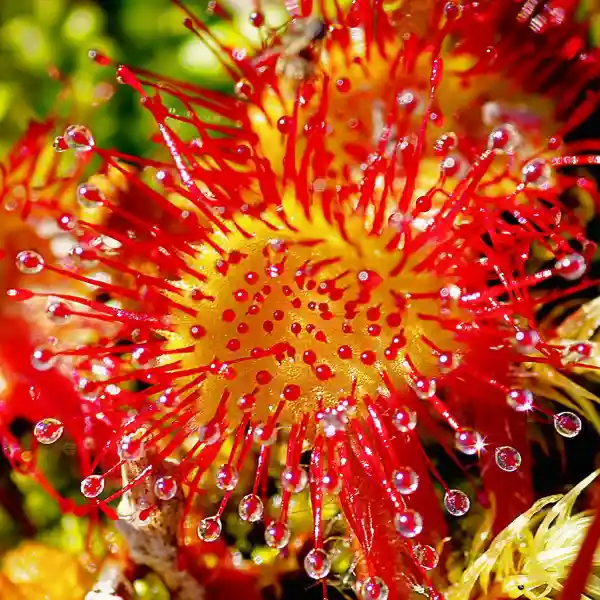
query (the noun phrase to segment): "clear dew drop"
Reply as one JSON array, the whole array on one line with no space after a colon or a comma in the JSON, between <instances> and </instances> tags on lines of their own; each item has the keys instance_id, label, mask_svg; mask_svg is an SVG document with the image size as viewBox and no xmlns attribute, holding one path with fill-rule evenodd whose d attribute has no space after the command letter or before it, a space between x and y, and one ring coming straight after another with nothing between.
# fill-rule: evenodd
<instances>
[{"instance_id":1,"label":"clear dew drop","mask_svg":"<svg viewBox=\"0 0 600 600\"><path fill-rule=\"evenodd\" d=\"M82 495L88 498L96 498L103 492L105 483L103 477L98 475L90 475L82 480L80 488Z\"/></svg>"},{"instance_id":2,"label":"clear dew drop","mask_svg":"<svg viewBox=\"0 0 600 600\"><path fill-rule=\"evenodd\" d=\"M301 467L288 467L281 473L281 484L284 490L294 493L300 493L305 489L308 483L308 476L305 470Z\"/></svg>"},{"instance_id":3,"label":"clear dew drop","mask_svg":"<svg viewBox=\"0 0 600 600\"><path fill-rule=\"evenodd\" d=\"M265 529L265 540L268 546L272 548L282 549L288 544L291 536L289 528L285 524L278 521L274 521Z\"/></svg>"},{"instance_id":4,"label":"clear dew drop","mask_svg":"<svg viewBox=\"0 0 600 600\"><path fill-rule=\"evenodd\" d=\"M96 208L102 205L106 200L106 199L102 191L96 185L89 183L81 183L77 189L77 198L78 202L82 207L90 209Z\"/></svg>"},{"instance_id":5,"label":"clear dew drop","mask_svg":"<svg viewBox=\"0 0 600 600\"><path fill-rule=\"evenodd\" d=\"M550 164L545 159L537 158L526 163L522 169L522 179L525 184L531 187L541 189L547 188L550 183L552 175L552 170Z\"/></svg>"},{"instance_id":6,"label":"clear dew drop","mask_svg":"<svg viewBox=\"0 0 600 600\"><path fill-rule=\"evenodd\" d=\"M582 421L576 414L568 411L565 411L554 415L554 426L556 431L562 436L568 438L572 438L578 435L582 429Z\"/></svg>"},{"instance_id":7,"label":"clear dew drop","mask_svg":"<svg viewBox=\"0 0 600 600\"><path fill-rule=\"evenodd\" d=\"M212 516L202 520L198 526L197 532L200 539L206 542L214 542L220 537L222 530L222 524L220 518L216 516Z\"/></svg>"},{"instance_id":8,"label":"clear dew drop","mask_svg":"<svg viewBox=\"0 0 600 600\"><path fill-rule=\"evenodd\" d=\"M241 99L246 100L251 96L254 90L252 85L247 79L241 79L235 84L234 91L237 97Z\"/></svg>"},{"instance_id":9,"label":"clear dew drop","mask_svg":"<svg viewBox=\"0 0 600 600\"><path fill-rule=\"evenodd\" d=\"M584 257L579 254L575 253L566 256L555 263L555 268L558 274L564 279L568 281L573 281L581 278L587 272L587 264Z\"/></svg>"},{"instance_id":10,"label":"clear dew drop","mask_svg":"<svg viewBox=\"0 0 600 600\"><path fill-rule=\"evenodd\" d=\"M421 377L417 379L414 383L413 388L418 398L422 400L426 400L431 398L436 395L437 388L437 384L435 379L429 379Z\"/></svg>"},{"instance_id":11,"label":"clear dew drop","mask_svg":"<svg viewBox=\"0 0 600 600\"><path fill-rule=\"evenodd\" d=\"M315 548L308 552L304 560L304 568L309 577L316 580L321 579L327 576L331 569L331 562L327 554L324 550Z\"/></svg>"},{"instance_id":12,"label":"clear dew drop","mask_svg":"<svg viewBox=\"0 0 600 600\"><path fill-rule=\"evenodd\" d=\"M483 448L483 440L481 434L474 430L467 428L460 428L455 435L455 445L458 450L467 455L474 455Z\"/></svg>"},{"instance_id":13,"label":"clear dew drop","mask_svg":"<svg viewBox=\"0 0 600 600\"><path fill-rule=\"evenodd\" d=\"M244 521L253 522L259 521L262 517L264 510L263 502L261 501L260 497L254 494L245 495L240 502L238 510L240 518Z\"/></svg>"},{"instance_id":14,"label":"clear dew drop","mask_svg":"<svg viewBox=\"0 0 600 600\"><path fill-rule=\"evenodd\" d=\"M395 488L400 494L407 495L412 493L417 490L419 482L419 476L415 471L408 467L402 467L393 472L392 478L393 484Z\"/></svg>"},{"instance_id":15,"label":"clear dew drop","mask_svg":"<svg viewBox=\"0 0 600 600\"><path fill-rule=\"evenodd\" d=\"M387 600L389 595L389 591L388 587L380 577L372 577L365 580L361 589L363 600Z\"/></svg>"},{"instance_id":16,"label":"clear dew drop","mask_svg":"<svg viewBox=\"0 0 600 600\"><path fill-rule=\"evenodd\" d=\"M117 442L117 450L120 458L126 461L131 462L140 460L144 455L144 441L138 437L127 435Z\"/></svg>"},{"instance_id":17,"label":"clear dew drop","mask_svg":"<svg viewBox=\"0 0 600 600\"><path fill-rule=\"evenodd\" d=\"M511 389L506 397L507 403L510 407L519 412L524 412L532 410L534 399L533 393L529 390L525 389Z\"/></svg>"},{"instance_id":18,"label":"clear dew drop","mask_svg":"<svg viewBox=\"0 0 600 600\"><path fill-rule=\"evenodd\" d=\"M274 444L277 438L277 433L275 428L270 427L265 424L259 424L254 428L253 438L256 443L262 446L270 446Z\"/></svg>"},{"instance_id":19,"label":"clear dew drop","mask_svg":"<svg viewBox=\"0 0 600 600\"><path fill-rule=\"evenodd\" d=\"M410 509L405 510L397 513L394 518L394 524L397 531L405 538L412 538L420 534L423 528L423 520L421 516L417 511Z\"/></svg>"},{"instance_id":20,"label":"clear dew drop","mask_svg":"<svg viewBox=\"0 0 600 600\"><path fill-rule=\"evenodd\" d=\"M30 250L24 250L17 254L15 261L17 268L22 274L38 274L43 270L45 263L44 258L37 252Z\"/></svg>"},{"instance_id":21,"label":"clear dew drop","mask_svg":"<svg viewBox=\"0 0 600 600\"><path fill-rule=\"evenodd\" d=\"M488 138L488 149L500 153L513 153L522 142L521 136L516 128L511 124L507 123L498 127L491 132Z\"/></svg>"},{"instance_id":22,"label":"clear dew drop","mask_svg":"<svg viewBox=\"0 0 600 600\"><path fill-rule=\"evenodd\" d=\"M417 424L417 416L415 412L404 406L396 411L392 419L393 424L397 430L403 433L408 433L414 430Z\"/></svg>"},{"instance_id":23,"label":"clear dew drop","mask_svg":"<svg viewBox=\"0 0 600 600\"><path fill-rule=\"evenodd\" d=\"M63 433L64 429L63 423L57 419L53 418L46 418L37 422L34 428L34 435L38 442L42 444L51 444L59 440Z\"/></svg>"},{"instance_id":24,"label":"clear dew drop","mask_svg":"<svg viewBox=\"0 0 600 600\"><path fill-rule=\"evenodd\" d=\"M82 125L71 125L66 129L63 137L70 148L78 152L86 152L92 150L95 145L95 141L89 129Z\"/></svg>"},{"instance_id":25,"label":"clear dew drop","mask_svg":"<svg viewBox=\"0 0 600 600\"><path fill-rule=\"evenodd\" d=\"M444 504L445 508L450 515L458 517L465 515L470 510L470 501L468 496L460 490L454 489L448 489L444 496Z\"/></svg>"},{"instance_id":26,"label":"clear dew drop","mask_svg":"<svg viewBox=\"0 0 600 600\"><path fill-rule=\"evenodd\" d=\"M65 322L69 320L71 313L67 304L63 302L58 301L49 303L46 310L46 315L48 319L54 323L60 324Z\"/></svg>"},{"instance_id":27,"label":"clear dew drop","mask_svg":"<svg viewBox=\"0 0 600 600\"><path fill-rule=\"evenodd\" d=\"M413 555L418 564L425 570L431 570L437 567L439 560L439 556L436 550L432 546L424 544L415 544L413 548Z\"/></svg>"},{"instance_id":28,"label":"clear dew drop","mask_svg":"<svg viewBox=\"0 0 600 600\"><path fill-rule=\"evenodd\" d=\"M227 491L231 491L236 487L239 480L239 475L236 469L231 466L227 464L223 464L218 470L216 474L216 484L219 489Z\"/></svg>"},{"instance_id":29,"label":"clear dew drop","mask_svg":"<svg viewBox=\"0 0 600 600\"><path fill-rule=\"evenodd\" d=\"M499 468L506 472L514 472L520 467L522 460L520 453L514 448L510 446L502 446L495 449L495 462Z\"/></svg>"},{"instance_id":30,"label":"clear dew drop","mask_svg":"<svg viewBox=\"0 0 600 600\"><path fill-rule=\"evenodd\" d=\"M345 430L347 420L343 414L336 411L326 411L319 414L319 424L323 432L327 438L333 438Z\"/></svg>"},{"instance_id":31,"label":"clear dew drop","mask_svg":"<svg viewBox=\"0 0 600 600\"><path fill-rule=\"evenodd\" d=\"M198 437L199 441L207 445L211 445L215 443L220 439L221 433L219 425L215 423L209 423L199 427L198 432Z\"/></svg>"},{"instance_id":32,"label":"clear dew drop","mask_svg":"<svg viewBox=\"0 0 600 600\"><path fill-rule=\"evenodd\" d=\"M57 357L49 348L41 346L37 348L33 351L31 359L31 363L34 368L39 371L46 371L54 367L56 363Z\"/></svg>"},{"instance_id":33,"label":"clear dew drop","mask_svg":"<svg viewBox=\"0 0 600 600\"><path fill-rule=\"evenodd\" d=\"M176 495L178 490L178 486L176 481L174 477L170 476L163 476L156 479L154 486L154 492L156 496L159 500L166 501L173 499Z\"/></svg>"},{"instance_id":34,"label":"clear dew drop","mask_svg":"<svg viewBox=\"0 0 600 600\"><path fill-rule=\"evenodd\" d=\"M535 330L529 329L522 329L517 331L514 338L517 349L522 353L527 354L533 353L540 341L540 336Z\"/></svg>"}]
</instances>

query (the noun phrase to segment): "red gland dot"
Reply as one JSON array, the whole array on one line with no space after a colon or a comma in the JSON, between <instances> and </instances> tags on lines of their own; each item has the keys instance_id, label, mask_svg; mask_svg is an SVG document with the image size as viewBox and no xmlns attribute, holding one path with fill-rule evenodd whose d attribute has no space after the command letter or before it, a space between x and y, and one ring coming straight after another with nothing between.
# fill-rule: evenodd
<instances>
[{"instance_id":1,"label":"red gland dot","mask_svg":"<svg viewBox=\"0 0 600 600\"><path fill-rule=\"evenodd\" d=\"M300 323L295 322L290 326L290 330L294 335L298 335L301 333L302 329L302 327Z\"/></svg>"},{"instance_id":2,"label":"red gland dot","mask_svg":"<svg viewBox=\"0 0 600 600\"><path fill-rule=\"evenodd\" d=\"M260 307L258 305L254 304L252 304L248 309L248 315L253 316L257 315L260 311Z\"/></svg>"},{"instance_id":3,"label":"red gland dot","mask_svg":"<svg viewBox=\"0 0 600 600\"><path fill-rule=\"evenodd\" d=\"M237 339L230 339L227 343L226 345L227 349L231 351L238 351L241 345L240 341Z\"/></svg>"},{"instance_id":4,"label":"red gland dot","mask_svg":"<svg viewBox=\"0 0 600 600\"><path fill-rule=\"evenodd\" d=\"M388 360L394 360L396 359L398 354L397 350L393 347L387 347L384 352L384 357Z\"/></svg>"},{"instance_id":5,"label":"red gland dot","mask_svg":"<svg viewBox=\"0 0 600 600\"><path fill-rule=\"evenodd\" d=\"M199 339L205 336L207 332L205 328L200 325L194 325L190 327L190 332L191 336L195 339Z\"/></svg>"},{"instance_id":6,"label":"red gland dot","mask_svg":"<svg viewBox=\"0 0 600 600\"><path fill-rule=\"evenodd\" d=\"M230 322L234 321L236 316L235 312L231 309L228 309L222 312L222 320L225 322Z\"/></svg>"},{"instance_id":7,"label":"red gland dot","mask_svg":"<svg viewBox=\"0 0 600 600\"><path fill-rule=\"evenodd\" d=\"M314 351L310 350L308 350L303 353L303 360L306 364L311 365L313 365L316 361L317 357Z\"/></svg>"},{"instance_id":8,"label":"red gland dot","mask_svg":"<svg viewBox=\"0 0 600 600\"><path fill-rule=\"evenodd\" d=\"M249 296L247 291L243 289L237 289L233 294L234 299L238 302L242 302L247 301Z\"/></svg>"},{"instance_id":9,"label":"red gland dot","mask_svg":"<svg viewBox=\"0 0 600 600\"><path fill-rule=\"evenodd\" d=\"M352 351L351 347L347 345L343 345L338 348L338 356L343 359L351 359L352 357Z\"/></svg>"},{"instance_id":10,"label":"red gland dot","mask_svg":"<svg viewBox=\"0 0 600 600\"><path fill-rule=\"evenodd\" d=\"M322 364L315 367L315 373L318 379L322 381L329 380L333 375L333 371L328 365Z\"/></svg>"},{"instance_id":11,"label":"red gland dot","mask_svg":"<svg viewBox=\"0 0 600 600\"><path fill-rule=\"evenodd\" d=\"M557 149L562 145L563 141L561 137L559 136L553 136L549 138L548 143L548 149L552 150L556 150Z\"/></svg>"},{"instance_id":12,"label":"red gland dot","mask_svg":"<svg viewBox=\"0 0 600 600\"><path fill-rule=\"evenodd\" d=\"M261 12L255 11L250 14L249 18L250 22L254 27L258 28L262 26L264 24L265 20L264 14Z\"/></svg>"},{"instance_id":13,"label":"red gland dot","mask_svg":"<svg viewBox=\"0 0 600 600\"><path fill-rule=\"evenodd\" d=\"M273 314L273 318L277 321L281 321L284 317L284 312L280 310L276 310Z\"/></svg>"},{"instance_id":14,"label":"red gland dot","mask_svg":"<svg viewBox=\"0 0 600 600\"><path fill-rule=\"evenodd\" d=\"M258 274L255 272L249 272L245 274L244 278L247 283L251 285L255 284L258 282L259 278Z\"/></svg>"},{"instance_id":15,"label":"red gland dot","mask_svg":"<svg viewBox=\"0 0 600 600\"><path fill-rule=\"evenodd\" d=\"M249 326L247 323L243 322L242 322L238 324L237 328L237 332L242 335L247 333L249 330Z\"/></svg>"},{"instance_id":16,"label":"red gland dot","mask_svg":"<svg viewBox=\"0 0 600 600\"><path fill-rule=\"evenodd\" d=\"M402 322L402 318L400 314L396 313L392 313L386 317L386 323L391 327L396 327L400 326Z\"/></svg>"},{"instance_id":17,"label":"red gland dot","mask_svg":"<svg viewBox=\"0 0 600 600\"><path fill-rule=\"evenodd\" d=\"M362 363L366 365L372 365L374 364L376 360L376 356L375 352L371 351L366 351L361 354L360 358Z\"/></svg>"},{"instance_id":18,"label":"red gland dot","mask_svg":"<svg viewBox=\"0 0 600 600\"><path fill-rule=\"evenodd\" d=\"M366 315L368 320L373 321L378 321L381 315L379 308L375 307L371 307L373 308L368 309Z\"/></svg>"},{"instance_id":19,"label":"red gland dot","mask_svg":"<svg viewBox=\"0 0 600 600\"><path fill-rule=\"evenodd\" d=\"M258 372L256 376L256 380L259 385L266 385L271 382L272 378L271 374L267 371L262 370Z\"/></svg>"},{"instance_id":20,"label":"red gland dot","mask_svg":"<svg viewBox=\"0 0 600 600\"><path fill-rule=\"evenodd\" d=\"M381 331L381 326L375 324L371 324L367 329L368 334L371 336L375 337L379 335Z\"/></svg>"},{"instance_id":21,"label":"red gland dot","mask_svg":"<svg viewBox=\"0 0 600 600\"><path fill-rule=\"evenodd\" d=\"M291 121L290 117L286 116L283 116L278 119L277 123L277 127L280 132L280 133L285 134L289 133Z\"/></svg>"},{"instance_id":22,"label":"red gland dot","mask_svg":"<svg viewBox=\"0 0 600 600\"><path fill-rule=\"evenodd\" d=\"M349 79L347 78L341 78L336 81L336 87L340 93L345 93L349 92L351 88L351 84Z\"/></svg>"},{"instance_id":23,"label":"red gland dot","mask_svg":"<svg viewBox=\"0 0 600 600\"><path fill-rule=\"evenodd\" d=\"M243 411L246 412L253 410L256 404L256 397L251 394L245 394L240 397L237 403L238 408Z\"/></svg>"},{"instance_id":24,"label":"red gland dot","mask_svg":"<svg viewBox=\"0 0 600 600\"><path fill-rule=\"evenodd\" d=\"M296 400L300 397L301 393L301 389L298 385L292 384L288 384L283 388L282 396L285 400L292 401Z\"/></svg>"},{"instance_id":25,"label":"red gland dot","mask_svg":"<svg viewBox=\"0 0 600 600\"><path fill-rule=\"evenodd\" d=\"M270 333L273 331L274 327L274 326L273 322L269 320L265 320L263 323L263 330L268 333Z\"/></svg>"}]
</instances>

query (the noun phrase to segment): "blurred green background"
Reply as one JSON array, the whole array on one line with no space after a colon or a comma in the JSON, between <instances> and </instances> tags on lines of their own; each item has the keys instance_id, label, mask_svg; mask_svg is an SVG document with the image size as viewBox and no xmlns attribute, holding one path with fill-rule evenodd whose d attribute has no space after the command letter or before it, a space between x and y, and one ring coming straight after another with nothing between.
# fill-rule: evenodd
<instances>
[{"instance_id":1,"label":"blurred green background","mask_svg":"<svg viewBox=\"0 0 600 600\"><path fill-rule=\"evenodd\" d=\"M57 94L62 90L66 100L59 103L61 114L66 114L71 122L83 122L90 126L98 142L104 145L116 146L127 152L139 152L150 132L150 123L138 108L135 94L116 83L113 69L96 66L88 57L88 50L96 49L108 54L114 61L140 66L213 89L229 89L231 85L224 69L212 52L182 25L183 12L167 0L0 0L0 156L4 154L32 117L45 116L57 103ZM208 24L220 40L235 48L248 47L249 40L258 41L258 32L250 24L246 14L233 25L212 13L209 0L188 0L187 5ZM54 67L63 75L63 82L58 81L49 74Z\"/></svg>"}]
</instances>

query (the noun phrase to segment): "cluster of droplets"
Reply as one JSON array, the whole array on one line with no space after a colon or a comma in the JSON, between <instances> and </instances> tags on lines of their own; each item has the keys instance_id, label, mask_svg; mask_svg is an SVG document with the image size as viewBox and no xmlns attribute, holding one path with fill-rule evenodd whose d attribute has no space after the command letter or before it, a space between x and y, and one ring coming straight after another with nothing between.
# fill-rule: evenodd
<instances>
[{"instance_id":1,"label":"cluster of droplets","mask_svg":"<svg viewBox=\"0 0 600 600\"><path fill-rule=\"evenodd\" d=\"M442 156L440 167L443 176L461 178L471 165L457 152L458 137L453 133L445 133L435 144L436 153ZM543 190L550 186L553 175L549 161L543 158L535 158L525 163L521 171L521 186ZM499 154L514 154L522 144L522 136L514 126L506 124L494 129L488 139L488 152ZM54 147L59 152L70 149L80 153L94 150L95 142L89 130L79 125L71 125L55 142ZM407 540L417 538L423 529L423 517L415 510L406 508L394 516L395 529ZM485 450L484 438L478 431L458 426L455 431L455 447L466 455L477 455ZM570 281L580 279L588 267L582 255L571 253L560 257L554 265L555 273ZM321 580L331 572L331 558L323 548L315 548L306 555L304 566L309 576ZM392 475L392 485L401 496L411 496L419 487L419 475L409 466L398 466ZM280 482L282 490L294 494L302 492L310 482L305 468L287 466L281 474ZM319 414L319 423L326 438L333 438L346 427L345 412L330 409ZM451 516L464 516L470 508L470 498L460 490L446 488L443 501L445 509ZM124 461L137 461L144 456L144 441L135 435L126 435L117 444L118 456ZM263 519L264 506L259 496L253 493L243 497L239 504L240 519L253 523ZM271 521L265 529L265 540L270 547L280 549L287 545L291 535L289 527L281 521ZM518 451L510 446L500 446L494 449L495 462L502 471L511 472L519 468L522 459ZM574 437L581 429L581 420L572 412L561 412L553 417L554 427L561 436ZM55 419L45 419L36 425L34 433L40 443L49 444L58 440L63 432L63 425ZM80 185L77 191L78 202L85 208L95 208L107 201L99 187L88 182ZM27 250L17 255L17 266L23 274L38 274L45 268L45 260L39 253ZM535 409L533 394L529 390L513 389L506 392L506 402L517 412L527 412ZM159 501L172 501L179 494L176 477L163 475L154 480L154 494ZM411 541L412 555L424 570L436 568L439 558L436 551L430 546ZM389 590L381 578L372 576L362 583L361 592L365 600L387 600ZM228 463L220 466L216 473L216 485L221 491L230 492L238 485L239 475L236 467ZM393 424L400 434L411 434L417 426L417 415L410 409L404 406L393 414ZM217 540L222 532L221 517L217 515L202 519L197 531L199 538L208 542ZM411 384L418 399L425 400L436 398L437 380L417 377ZM99 475L90 475L81 482L81 493L89 499L98 498L104 490L104 478ZM54 367L56 356L49 348L41 347L34 351L32 363L37 370L45 370ZM254 426L253 438L263 448L276 442L276 429L265 423ZM224 435L218 424L212 422L198 428L198 440L206 445L214 444ZM524 354L532 352L540 339L534 331L518 331L515 337L516 343ZM324 382L332 377L331 369L326 364L316 364L314 355L305 352L302 360L312 368L317 379ZM147 351L141 348L133 351L131 362L136 369L145 369L149 364ZM58 321L69 315L64 303L56 302L48 306L49 315ZM291 402L296 401L302 392L297 385L288 384L281 391L282 398ZM250 98L254 91L250 82L244 80L237 82L236 91L240 98ZM253 411L257 399L248 394L238 400L238 407L245 413ZM397 98L400 106L415 108L417 100L412 92L406 91ZM269 335L280 319L279 310L263 322L263 330ZM450 369L456 357L443 352L439 357L441 369ZM376 361L371 351L358 352L358 359L365 365L373 365ZM354 358L353 349L343 344L337 351L341 359ZM203 338L207 331L200 325L194 325L190 331L194 339ZM257 373L257 383L267 385L272 377L266 370ZM220 375L235 375L235 369L216 364ZM223 322L235 321L235 311L227 310L222 313ZM331 489L336 489L340 482L338 475L327 475ZM265 17L255 12L250 19L259 28ZM234 352L238 346L234 338L227 340L227 349ZM237 303L248 300L241 290L237 290ZM378 336L377 324L372 324L368 334ZM349 82L338 85L338 89L346 88ZM322 308L321 313L328 314L329 308ZM392 361L397 355L385 356ZM271 277L279 274L273 270Z\"/></svg>"}]
</instances>

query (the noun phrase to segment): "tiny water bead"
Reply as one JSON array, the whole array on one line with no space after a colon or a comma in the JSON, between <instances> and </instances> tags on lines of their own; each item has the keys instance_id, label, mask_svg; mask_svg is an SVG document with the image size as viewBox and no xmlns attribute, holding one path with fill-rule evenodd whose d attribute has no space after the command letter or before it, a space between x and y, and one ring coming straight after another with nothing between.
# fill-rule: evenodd
<instances>
[{"instance_id":1,"label":"tiny water bead","mask_svg":"<svg viewBox=\"0 0 600 600\"><path fill-rule=\"evenodd\" d=\"M413 548L413 555L418 564L425 570L431 570L437 567L439 560L439 556L436 550L432 546L424 544L415 544Z\"/></svg>"},{"instance_id":2,"label":"tiny water bead","mask_svg":"<svg viewBox=\"0 0 600 600\"><path fill-rule=\"evenodd\" d=\"M462 491L455 489L450 489L445 492L444 499L444 505L448 513L454 516L459 517L464 515L469 511L470 505L469 497Z\"/></svg>"},{"instance_id":3,"label":"tiny water bead","mask_svg":"<svg viewBox=\"0 0 600 600\"><path fill-rule=\"evenodd\" d=\"M211 445L217 442L220 438L221 434L220 427L215 423L209 423L198 428L198 437L199 441L207 445Z\"/></svg>"},{"instance_id":4,"label":"tiny water bead","mask_svg":"<svg viewBox=\"0 0 600 600\"><path fill-rule=\"evenodd\" d=\"M548 187L551 181L552 171L550 164L545 159L537 158L525 164L522 170L522 177L525 184L531 187L541 189Z\"/></svg>"},{"instance_id":5,"label":"tiny water bead","mask_svg":"<svg viewBox=\"0 0 600 600\"><path fill-rule=\"evenodd\" d=\"M534 399L532 391L525 389L511 389L506 398L509 406L519 412L532 411Z\"/></svg>"},{"instance_id":6,"label":"tiny water bead","mask_svg":"<svg viewBox=\"0 0 600 600\"><path fill-rule=\"evenodd\" d=\"M71 125L66 129L63 137L69 147L78 152L86 152L92 150L95 145L95 141L90 130L86 126L74 124L76 125Z\"/></svg>"},{"instance_id":7,"label":"tiny water bead","mask_svg":"<svg viewBox=\"0 0 600 600\"><path fill-rule=\"evenodd\" d=\"M579 254L570 254L556 262L555 267L557 273L563 278L568 281L574 281L583 277L587 270L587 264L585 258Z\"/></svg>"},{"instance_id":8,"label":"tiny water bead","mask_svg":"<svg viewBox=\"0 0 600 600\"><path fill-rule=\"evenodd\" d=\"M324 550L315 548L308 552L304 560L304 567L307 574L314 579L321 579L327 576L331 569L331 562L327 554Z\"/></svg>"},{"instance_id":9,"label":"tiny water bead","mask_svg":"<svg viewBox=\"0 0 600 600\"><path fill-rule=\"evenodd\" d=\"M389 595L389 588L380 577L373 577L366 579L362 586L362 594L363 600L387 600Z\"/></svg>"},{"instance_id":10,"label":"tiny water bead","mask_svg":"<svg viewBox=\"0 0 600 600\"><path fill-rule=\"evenodd\" d=\"M89 183L83 183L77 187L77 199L80 205L85 208L96 208L102 205L107 200L102 192L96 185Z\"/></svg>"},{"instance_id":11,"label":"tiny water bead","mask_svg":"<svg viewBox=\"0 0 600 600\"><path fill-rule=\"evenodd\" d=\"M515 342L518 350L525 354L530 354L534 352L540 341L540 336L535 330L529 329L521 329L515 333Z\"/></svg>"},{"instance_id":12,"label":"tiny water bead","mask_svg":"<svg viewBox=\"0 0 600 600\"><path fill-rule=\"evenodd\" d=\"M270 446L274 444L277 438L277 432L275 429L264 424L260 424L255 427L254 431L253 436L254 441L261 446Z\"/></svg>"},{"instance_id":13,"label":"tiny water bead","mask_svg":"<svg viewBox=\"0 0 600 600\"><path fill-rule=\"evenodd\" d=\"M54 367L56 363L57 358L53 351L46 347L38 347L33 351L31 359L31 363L34 368L39 371L46 371Z\"/></svg>"},{"instance_id":14,"label":"tiny water bead","mask_svg":"<svg viewBox=\"0 0 600 600\"><path fill-rule=\"evenodd\" d=\"M519 452L514 448L510 446L502 446L495 449L495 461L498 467L504 471L509 472L514 472L519 468L522 462L522 458Z\"/></svg>"},{"instance_id":15,"label":"tiny water bead","mask_svg":"<svg viewBox=\"0 0 600 600\"><path fill-rule=\"evenodd\" d=\"M520 144L522 140L521 136L515 127L510 124L505 124L500 126L491 132L488 138L488 149L496 151L498 153L513 153Z\"/></svg>"},{"instance_id":16,"label":"tiny water bead","mask_svg":"<svg viewBox=\"0 0 600 600\"><path fill-rule=\"evenodd\" d=\"M284 490L294 493L300 493L305 489L308 482L308 476L305 470L300 467L294 468L288 467L281 473L281 484Z\"/></svg>"},{"instance_id":17,"label":"tiny water bead","mask_svg":"<svg viewBox=\"0 0 600 600\"><path fill-rule=\"evenodd\" d=\"M554 426L556 431L562 436L568 438L572 438L578 435L582 429L582 421L577 415L569 411L565 411L554 415Z\"/></svg>"},{"instance_id":18,"label":"tiny water bead","mask_svg":"<svg viewBox=\"0 0 600 600\"><path fill-rule=\"evenodd\" d=\"M417 416L415 412L406 407L402 407L394 413L392 421L397 430L403 433L408 433L414 430L417 424Z\"/></svg>"},{"instance_id":19,"label":"tiny water bead","mask_svg":"<svg viewBox=\"0 0 600 600\"><path fill-rule=\"evenodd\" d=\"M102 493L104 489L105 483L103 477L98 475L90 475L82 480L80 488L82 495L90 499L98 497Z\"/></svg>"},{"instance_id":20,"label":"tiny water bead","mask_svg":"<svg viewBox=\"0 0 600 600\"><path fill-rule=\"evenodd\" d=\"M455 445L458 450L467 455L474 455L483 449L483 439L480 433L474 430L467 428L460 428L455 435Z\"/></svg>"},{"instance_id":21,"label":"tiny water bead","mask_svg":"<svg viewBox=\"0 0 600 600\"><path fill-rule=\"evenodd\" d=\"M262 517L264 509L263 503L259 496L253 494L245 495L240 502L238 510L240 518L244 521L253 522L259 521Z\"/></svg>"},{"instance_id":22,"label":"tiny water bead","mask_svg":"<svg viewBox=\"0 0 600 600\"><path fill-rule=\"evenodd\" d=\"M396 514L394 518L394 524L396 529L403 537L412 538L420 534L423 529L423 520L420 514L416 510L408 509Z\"/></svg>"},{"instance_id":23,"label":"tiny water bead","mask_svg":"<svg viewBox=\"0 0 600 600\"><path fill-rule=\"evenodd\" d=\"M154 493L159 500L168 501L172 499L176 496L178 489L177 480L171 476L164 476L156 479L154 486Z\"/></svg>"},{"instance_id":24,"label":"tiny water bead","mask_svg":"<svg viewBox=\"0 0 600 600\"><path fill-rule=\"evenodd\" d=\"M63 423L57 419L53 418L46 418L37 422L34 428L34 437L42 444L51 444L59 440L63 433L64 429Z\"/></svg>"},{"instance_id":25,"label":"tiny water bead","mask_svg":"<svg viewBox=\"0 0 600 600\"><path fill-rule=\"evenodd\" d=\"M54 323L64 323L69 319L71 315L71 311L66 303L62 302L51 302L47 307L46 311L46 315L48 319Z\"/></svg>"},{"instance_id":26,"label":"tiny water bead","mask_svg":"<svg viewBox=\"0 0 600 600\"><path fill-rule=\"evenodd\" d=\"M291 534L287 525L279 521L274 521L268 525L265 531L265 540L268 546L272 548L281 549L285 547L289 542Z\"/></svg>"},{"instance_id":27,"label":"tiny water bead","mask_svg":"<svg viewBox=\"0 0 600 600\"><path fill-rule=\"evenodd\" d=\"M44 258L39 253L32 250L25 250L18 253L16 257L16 266L19 271L24 274L38 274L43 270L45 263Z\"/></svg>"},{"instance_id":28,"label":"tiny water bead","mask_svg":"<svg viewBox=\"0 0 600 600\"><path fill-rule=\"evenodd\" d=\"M131 462L140 460L144 455L144 443L140 436L127 435L117 442L117 450L119 455L123 460Z\"/></svg>"},{"instance_id":29,"label":"tiny water bead","mask_svg":"<svg viewBox=\"0 0 600 600\"><path fill-rule=\"evenodd\" d=\"M402 467L394 472L392 477L394 486L399 493L406 495L413 493L418 488L419 480L419 476L415 471L408 467Z\"/></svg>"},{"instance_id":30,"label":"tiny water bead","mask_svg":"<svg viewBox=\"0 0 600 600\"><path fill-rule=\"evenodd\" d=\"M200 539L206 542L214 542L220 537L222 530L222 524L220 518L216 516L208 517L202 520L198 526L197 532Z\"/></svg>"},{"instance_id":31,"label":"tiny water bead","mask_svg":"<svg viewBox=\"0 0 600 600\"><path fill-rule=\"evenodd\" d=\"M418 398L425 400L431 398L436 394L437 388L436 380L434 379L420 378L415 381L414 386L414 391Z\"/></svg>"},{"instance_id":32,"label":"tiny water bead","mask_svg":"<svg viewBox=\"0 0 600 600\"><path fill-rule=\"evenodd\" d=\"M229 491L233 490L237 485L239 479L239 475L236 469L231 466L227 464L223 464L218 470L216 476L216 484L218 488L222 490Z\"/></svg>"}]
</instances>

